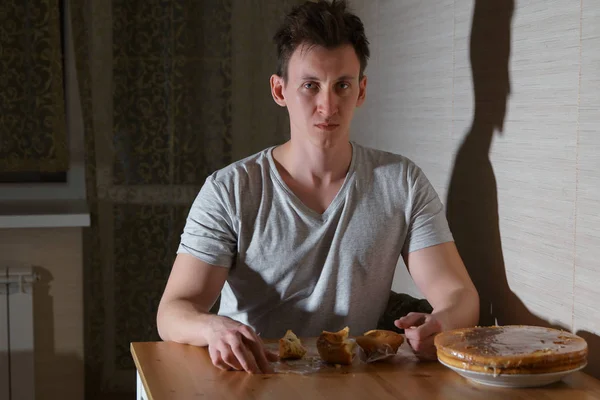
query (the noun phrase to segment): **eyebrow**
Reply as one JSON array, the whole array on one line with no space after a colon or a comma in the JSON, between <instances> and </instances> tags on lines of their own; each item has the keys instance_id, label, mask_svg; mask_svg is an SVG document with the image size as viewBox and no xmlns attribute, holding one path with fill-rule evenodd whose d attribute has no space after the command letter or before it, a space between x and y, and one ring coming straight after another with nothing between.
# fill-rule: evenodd
<instances>
[{"instance_id":1,"label":"eyebrow","mask_svg":"<svg viewBox=\"0 0 600 400\"><path fill-rule=\"evenodd\" d=\"M337 81L349 80L353 80L357 78L356 77L348 75L345 75L338 78ZM318 77L314 76L302 76L301 80L307 80L316 81L320 81L320 79Z\"/></svg>"}]
</instances>

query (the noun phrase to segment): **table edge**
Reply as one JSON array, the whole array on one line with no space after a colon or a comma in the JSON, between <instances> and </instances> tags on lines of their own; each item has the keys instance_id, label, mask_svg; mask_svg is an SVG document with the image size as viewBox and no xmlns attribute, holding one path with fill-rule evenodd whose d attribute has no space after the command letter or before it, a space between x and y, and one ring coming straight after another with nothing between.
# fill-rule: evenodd
<instances>
[{"instance_id":1,"label":"table edge","mask_svg":"<svg viewBox=\"0 0 600 400\"><path fill-rule=\"evenodd\" d=\"M139 361L138 356L136 352L136 346L145 343L161 343L159 342L130 342L130 351L136 367L136 370L139 375L145 390L146 394L148 398L147 400L154 400L153 396L151 392L142 367Z\"/></svg>"}]
</instances>

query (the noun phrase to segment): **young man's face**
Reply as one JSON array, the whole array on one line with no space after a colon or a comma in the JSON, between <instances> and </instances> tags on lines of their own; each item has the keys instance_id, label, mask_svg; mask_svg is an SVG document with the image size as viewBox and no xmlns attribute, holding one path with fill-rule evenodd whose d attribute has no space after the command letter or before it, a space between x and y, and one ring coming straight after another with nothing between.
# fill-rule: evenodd
<instances>
[{"instance_id":1,"label":"young man's face","mask_svg":"<svg viewBox=\"0 0 600 400\"><path fill-rule=\"evenodd\" d=\"M291 124L291 135L294 140L306 140L320 148L331 148L349 139L350 124L356 107L360 106L364 101L366 92L366 76L359 81L360 63L352 45L344 45L334 49L328 49L318 46L308 47L299 45L288 62L288 82L283 83L283 78L275 75L271 78L271 85L274 98L279 105L287 107Z\"/></svg>"}]
</instances>

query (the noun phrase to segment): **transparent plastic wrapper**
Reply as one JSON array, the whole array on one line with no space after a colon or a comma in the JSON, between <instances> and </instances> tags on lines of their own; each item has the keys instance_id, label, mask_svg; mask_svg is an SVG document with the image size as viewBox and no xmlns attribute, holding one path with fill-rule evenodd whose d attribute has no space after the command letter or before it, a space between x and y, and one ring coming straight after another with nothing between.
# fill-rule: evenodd
<instances>
[{"instance_id":1,"label":"transparent plastic wrapper","mask_svg":"<svg viewBox=\"0 0 600 400\"><path fill-rule=\"evenodd\" d=\"M301 339L307 351L306 355L301 359L296 359L282 360L271 363L275 373L288 373L305 375L307 374L327 372L347 371L354 365L361 363L357 354L355 356L351 365L330 364L323 361L319 355L316 346L316 338ZM266 348L274 353L278 353L278 343L267 343Z\"/></svg>"},{"instance_id":2,"label":"transparent plastic wrapper","mask_svg":"<svg viewBox=\"0 0 600 400\"><path fill-rule=\"evenodd\" d=\"M394 356L398 353L388 344L381 343L374 349L368 352L361 347L357 345L357 350L358 356L362 362L370 363L386 359Z\"/></svg>"},{"instance_id":3,"label":"transparent plastic wrapper","mask_svg":"<svg viewBox=\"0 0 600 400\"><path fill-rule=\"evenodd\" d=\"M294 360L281 360L272 364L275 373L298 374L304 375L330 370L333 366L322 361L318 355L311 355L307 354L302 359Z\"/></svg>"},{"instance_id":4,"label":"transparent plastic wrapper","mask_svg":"<svg viewBox=\"0 0 600 400\"><path fill-rule=\"evenodd\" d=\"M357 368L373 362L381 361L396 356L397 353L387 344L382 344L368 354L357 344L354 358L351 365L330 364L323 361L320 357L316 348L315 338L301 340L307 351L306 355L301 359L282 360L271 363L275 373L294 374L306 375L317 373L344 373L356 372ZM275 353L279 352L277 343L267 343L266 348ZM353 341L356 339L348 339Z\"/></svg>"}]
</instances>

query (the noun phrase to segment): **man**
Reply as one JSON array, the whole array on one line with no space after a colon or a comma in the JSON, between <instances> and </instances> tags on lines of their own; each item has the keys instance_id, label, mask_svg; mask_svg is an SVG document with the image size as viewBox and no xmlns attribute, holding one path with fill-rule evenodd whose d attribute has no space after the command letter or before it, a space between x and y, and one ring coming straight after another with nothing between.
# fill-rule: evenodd
<instances>
[{"instance_id":1,"label":"man","mask_svg":"<svg viewBox=\"0 0 600 400\"><path fill-rule=\"evenodd\" d=\"M278 338L289 328L301 336L316 336L323 330L338 330L347 325L356 335L375 327L385 308L398 258L403 257L416 284L434 308L431 314L412 313L396 321L416 353L423 358L435 358L433 338L439 331L477 324L478 297L453 243L440 200L420 169L402 156L363 147L348 140L353 111L365 101L367 78L364 74L369 52L362 21L348 12L344 1L307 3L292 10L275 36L278 52L278 71L270 80L274 101L289 111L291 139L278 147L270 148L216 172L207 179L191 209L177 257L159 307L158 326L162 339L207 347L214 365L223 369L245 370L252 373L272 371L268 363L277 357L265 350L259 337ZM219 315L208 314L220 293L221 299Z\"/></svg>"}]
</instances>

